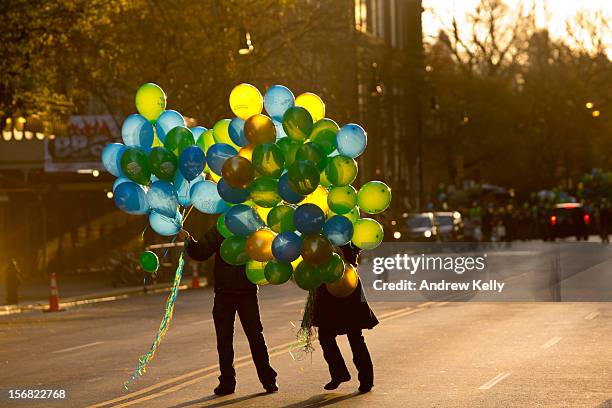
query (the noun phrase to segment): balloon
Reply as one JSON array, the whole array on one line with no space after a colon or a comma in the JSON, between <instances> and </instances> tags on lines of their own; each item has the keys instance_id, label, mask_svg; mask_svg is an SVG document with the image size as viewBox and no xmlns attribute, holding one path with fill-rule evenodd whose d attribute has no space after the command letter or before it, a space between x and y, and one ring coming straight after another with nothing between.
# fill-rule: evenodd
<instances>
[{"instance_id":1,"label":"balloon","mask_svg":"<svg viewBox=\"0 0 612 408\"><path fill-rule=\"evenodd\" d=\"M295 232L287 231L278 234L274 239L272 243L272 255L278 260L284 262L291 262L297 259L300 255L302 240Z\"/></svg>"},{"instance_id":2,"label":"balloon","mask_svg":"<svg viewBox=\"0 0 612 408\"><path fill-rule=\"evenodd\" d=\"M320 174L316 167L312 163L305 161L295 161L288 169L288 181L291 188L299 194L307 195L313 192L318 186L320 179Z\"/></svg>"},{"instance_id":3,"label":"balloon","mask_svg":"<svg viewBox=\"0 0 612 408\"><path fill-rule=\"evenodd\" d=\"M181 114L174 110L166 110L158 117L155 123L156 134L159 139L164 143L167 134L170 130L178 126L186 127L186 122Z\"/></svg>"},{"instance_id":4,"label":"balloon","mask_svg":"<svg viewBox=\"0 0 612 408\"><path fill-rule=\"evenodd\" d=\"M314 235L308 235L302 240L301 251L301 255L304 261L312 265L319 265L327 263L330 259L332 254L332 247L329 241L322 235L318 234Z\"/></svg>"},{"instance_id":5,"label":"balloon","mask_svg":"<svg viewBox=\"0 0 612 408\"><path fill-rule=\"evenodd\" d=\"M312 131L310 135L310 141L316 144L324 151L325 155L329 155L337 149L336 140L336 136L339 130L339 127L336 122L327 118L318 120L316 123L314 123Z\"/></svg>"},{"instance_id":6,"label":"balloon","mask_svg":"<svg viewBox=\"0 0 612 408\"><path fill-rule=\"evenodd\" d=\"M355 207L357 200L357 193L355 189L350 185L345 186L340 186L331 188L327 197L327 202L329 206L330 210L337 214L345 214Z\"/></svg>"},{"instance_id":7,"label":"balloon","mask_svg":"<svg viewBox=\"0 0 612 408\"><path fill-rule=\"evenodd\" d=\"M272 209L273 208L267 208L259 206L258 206L253 203L255 209L262 220L267 220L268 215Z\"/></svg>"},{"instance_id":8,"label":"balloon","mask_svg":"<svg viewBox=\"0 0 612 408\"><path fill-rule=\"evenodd\" d=\"M328 191L322 186L318 186L315 191L305 197L305 199L301 202L302 204L311 203L317 205L326 215L329 211L329 207L327 203Z\"/></svg>"},{"instance_id":9,"label":"balloon","mask_svg":"<svg viewBox=\"0 0 612 408\"><path fill-rule=\"evenodd\" d=\"M247 238L246 245L246 249L247 253L251 259L261 262L265 262L270 260L273 258L272 251L272 243L276 234L270 230L264 229L256 231Z\"/></svg>"},{"instance_id":10,"label":"balloon","mask_svg":"<svg viewBox=\"0 0 612 408\"><path fill-rule=\"evenodd\" d=\"M154 147L149 154L149 162L152 173L161 180L169 181L173 181L178 167L178 161L176 156L165 148L163 147Z\"/></svg>"},{"instance_id":11,"label":"balloon","mask_svg":"<svg viewBox=\"0 0 612 408\"><path fill-rule=\"evenodd\" d=\"M289 184L288 176L287 172L280 177L278 187L278 191L283 200L290 203L299 203L306 197L297 193L293 190Z\"/></svg>"},{"instance_id":12,"label":"balloon","mask_svg":"<svg viewBox=\"0 0 612 408\"><path fill-rule=\"evenodd\" d=\"M389 207L391 200L391 190L386 184L380 181L371 181L364 184L360 189L357 196L357 202L361 210L367 213L372 214L380 213Z\"/></svg>"},{"instance_id":13,"label":"balloon","mask_svg":"<svg viewBox=\"0 0 612 408\"><path fill-rule=\"evenodd\" d=\"M126 149L122 155L120 160L122 172L126 177L135 182L146 186L150 180L151 172L149 167L147 155L141 150L137 148L131 147Z\"/></svg>"},{"instance_id":14,"label":"balloon","mask_svg":"<svg viewBox=\"0 0 612 408\"><path fill-rule=\"evenodd\" d=\"M150 121L156 121L160 115L164 110L166 106L166 96L161 87L154 83L146 83L141 85L137 91L135 97L135 102L136 108L140 114Z\"/></svg>"},{"instance_id":15,"label":"balloon","mask_svg":"<svg viewBox=\"0 0 612 408\"><path fill-rule=\"evenodd\" d=\"M309 291L314 289L321 285L322 282L320 280L318 271L315 266L310 265L302 260L296 268L293 275L296 283L301 289Z\"/></svg>"},{"instance_id":16,"label":"balloon","mask_svg":"<svg viewBox=\"0 0 612 408\"><path fill-rule=\"evenodd\" d=\"M323 226L323 233L333 245L339 246L347 244L352 238L354 229L353 224L349 219L341 215L335 215L328 219Z\"/></svg>"},{"instance_id":17,"label":"balloon","mask_svg":"<svg viewBox=\"0 0 612 408\"><path fill-rule=\"evenodd\" d=\"M248 199L250 193L248 189L244 188L236 188L232 187L226 182L224 178L221 178L217 185L217 190L220 197L225 201L229 203L236 204L242 203Z\"/></svg>"},{"instance_id":18,"label":"balloon","mask_svg":"<svg viewBox=\"0 0 612 408\"><path fill-rule=\"evenodd\" d=\"M339 153L350 158L354 158L362 154L366 148L367 140L367 136L365 130L360 126L352 123L343 126L339 131L336 138Z\"/></svg>"},{"instance_id":19,"label":"balloon","mask_svg":"<svg viewBox=\"0 0 612 408\"><path fill-rule=\"evenodd\" d=\"M354 230L352 238L352 243L359 248L366 250L374 249L382 242L384 235L383 228L376 220L369 218L362 218L354 223Z\"/></svg>"},{"instance_id":20,"label":"balloon","mask_svg":"<svg viewBox=\"0 0 612 408\"><path fill-rule=\"evenodd\" d=\"M245 158L250 161L252 160L252 155L254 148L254 146L252 145L248 145L247 143L247 145L240 149L240 150L238 153L238 155Z\"/></svg>"},{"instance_id":21,"label":"balloon","mask_svg":"<svg viewBox=\"0 0 612 408\"><path fill-rule=\"evenodd\" d=\"M239 146L233 142L230 136L229 132L229 128L231 121L230 119L224 119L217 121L213 127L213 138L216 143L224 143L230 145L236 149L239 149Z\"/></svg>"},{"instance_id":22,"label":"balloon","mask_svg":"<svg viewBox=\"0 0 612 408\"><path fill-rule=\"evenodd\" d=\"M158 270L159 266L159 260L157 256L154 252L150 251L144 251L139 258L139 264L143 270L150 273L154 273Z\"/></svg>"},{"instance_id":23,"label":"balloon","mask_svg":"<svg viewBox=\"0 0 612 408\"><path fill-rule=\"evenodd\" d=\"M202 180L204 181L199 181L192 185L190 189L190 196L192 204L201 212L208 214L218 214L226 211L230 206L222 200L217 190L217 184L210 180Z\"/></svg>"},{"instance_id":24,"label":"balloon","mask_svg":"<svg viewBox=\"0 0 612 408\"><path fill-rule=\"evenodd\" d=\"M297 161L306 161L316 166L319 172L319 173L324 170L326 165L327 159L325 152L318 145L314 143L308 142L299 147L296 152L295 159Z\"/></svg>"},{"instance_id":25,"label":"balloon","mask_svg":"<svg viewBox=\"0 0 612 408\"><path fill-rule=\"evenodd\" d=\"M225 224L230 232L238 236L246 237L253 233L264 226L264 224L254 208L244 204L238 204L231 207L225 214Z\"/></svg>"},{"instance_id":26,"label":"balloon","mask_svg":"<svg viewBox=\"0 0 612 408\"><path fill-rule=\"evenodd\" d=\"M258 114L248 118L244 124L244 134L249 144L256 145L262 143L274 143L276 140L276 129L272 121L268 116L262 114Z\"/></svg>"},{"instance_id":27,"label":"balloon","mask_svg":"<svg viewBox=\"0 0 612 408\"><path fill-rule=\"evenodd\" d=\"M234 156L227 159L223 165L221 173L228 185L234 188L245 188L253 181L254 173L254 168L250 161L243 157L239 156Z\"/></svg>"},{"instance_id":28,"label":"balloon","mask_svg":"<svg viewBox=\"0 0 612 408\"><path fill-rule=\"evenodd\" d=\"M290 108L294 106L294 101L295 99L293 94L287 87L280 85L272 85L267 91L264 96L264 106L267 113L275 120L281 122L285 112Z\"/></svg>"},{"instance_id":29,"label":"balloon","mask_svg":"<svg viewBox=\"0 0 612 408\"><path fill-rule=\"evenodd\" d=\"M216 227L218 232L225 238L227 238L233 235L229 230L225 224L225 214L219 214L221 215L217 218Z\"/></svg>"},{"instance_id":30,"label":"balloon","mask_svg":"<svg viewBox=\"0 0 612 408\"><path fill-rule=\"evenodd\" d=\"M246 263L245 272L248 280L252 283L258 285L264 285L269 283L265 276L264 270L268 262L261 262L250 260Z\"/></svg>"},{"instance_id":31,"label":"balloon","mask_svg":"<svg viewBox=\"0 0 612 408\"><path fill-rule=\"evenodd\" d=\"M144 151L148 153L151 149L154 138L154 132L153 127L149 121L144 116L137 114L132 114L125 119L122 125L121 132L122 138L126 146L139 147Z\"/></svg>"},{"instance_id":32,"label":"balloon","mask_svg":"<svg viewBox=\"0 0 612 408\"><path fill-rule=\"evenodd\" d=\"M164 145L166 149L178 156L188 147L194 145L195 141L193 135L189 129L185 127L181 126L176 126L166 133L166 137L164 141Z\"/></svg>"},{"instance_id":33,"label":"balloon","mask_svg":"<svg viewBox=\"0 0 612 408\"><path fill-rule=\"evenodd\" d=\"M278 193L278 181L270 177L263 176L257 178L251 182L248 188L252 199L254 203L262 207L269 208L273 207L281 201L281 198Z\"/></svg>"},{"instance_id":34,"label":"balloon","mask_svg":"<svg viewBox=\"0 0 612 408\"><path fill-rule=\"evenodd\" d=\"M321 267L320 274L321 280L325 283L331 283L337 281L342 278L345 269L345 265L343 259L337 253L333 253L330 259L326 264Z\"/></svg>"},{"instance_id":35,"label":"balloon","mask_svg":"<svg viewBox=\"0 0 612 408\"><path fill-rule=\"evenodd\" d=\"M113 197L117 207L128 214L139 215L147 214L150 209L143 186L130 181L126 181L116 186Z\"/></svg>"},{"instance_id":36,"label":"balloon","mask_svg":"<svg viewBox=\"0 0 612 408\"><path fill-rule=\"evenodd\" d=\"M190 128L195 140L197 141L208 129L202 126L196 126L192 128Z\"/></svg>"},{"instance_id":37,"label":"balloon","mask_svg":"<svg viewBox=\"0 0 612 408\"><path fill-rule=\"evenodd\" d=\"M244 133L244 120L238 118L234 118L230 121L228 130L229 136L232 142L238 146L243 147L247 145L248 143Z\"/></svg>"},{"instance_id":38,"label":"balloon","mask_svg":"<svg viewBox=\"0 0 612 408\"><path fill-rule=\"evenodd\" d=\"M282 122L284 131L290 139L298 141L305 141L309 136L313 127L313 120L311 115L305 108L296 106L287 110L283 116Z\"/></svg>"},{"instance_id":39,"label":"balloon","mask_svg":"<svg viewBox=\"0 0 612 408\"><path fill-rule=\"evenodd\" d=\"M190 182L184 179L184 178L180 172L176 172L174 179L174 186L177 193L179 204L186 207L191 204L191 200L190 191L191 187L200 181L205 181L203 175L198 176L196 179Z\"/></svg>"},{"instance_id":40,"label":"balloon","mask_svg":"<svg viewBox=\"0 0 612 408\"><path fill-rule=\"evenodd\" d=\"M358 169L355 160L346 156L339 155L329 159L325 170L328 180L335 186L345 186L351 184L356 178Z\"/></svg>"},{"instance_id":41,"label":"balloon","mask_svg":"<svg viewBox=\"0 0 612 408\"><path fill-rule=\"evenodd\" d=\"M295 102L295 106L299 106L305 108L310 114L314 122L315 122L325 117L325 105L319 96L315 94L310 92L306 92L296 97Z\"/></svg>"},{"instance_id":42,"label":"balloon","mask_svg":"<svg viewBox=\"0 0 612 408\"><path fill-rule=\"evenodd\" d=\"M121 177L121 158L127 147L122 144L116 143L113 143L106 145L102 152L102 161L103 165L108 172L117 177Z\"/></svg>"},{"instance_id":43,"label":"balloon","mask_svg":"<svg viewBox=\"0 0 612 408\"><path fill-rule=\"evenodd\" d=\"M220 247L220 255L223 260L227 263L231 265L242 265L246 264L249 259L246 250L246 238L239 236L231 236L224 239Z\"/></svg>"},{"instance_id":44,"label":"balloon","mask_svg":"<svg viewBox=\"0 0 612 408\"><path fill-rule=\"evenodd\" d=\"M288 167L295 161L297 151L302 144L302 143L291 139L287 137L281 139L276 142L277 146L282 150L285 161L285 166Z\"/></svg>"},{"instance_id":45,"label":"balloon","mask_svg":"<svg viewBox=\"0 0 612 408\"><path fill-rule=\"evenodd\" d=\"M284 130L282 126L282 122L278 121L273 119L274 120L272 120L276 130L276 141L277 141L283 138L287 138L287 135Z\"/></svg>"},{"instance_id":46,"label":"balloon","mask_svg":"<svg viewBox=\"0 0 612 408\"><path fill-rule=\"evenodd\" d=\"M174 186L170 183L161 180L152 183L146 194L147 200L152 210L171 218L175 216L178 209L178 197Z\"/></svg>"},{"instance_id":47,"label":"balloon","mask_svg":"<svg viewBox=\"0 0 612 408\"><path fill-rule=\"evenodd\" d=\"M284 283L288 281L291 277L293 273L293 266L289 263L280 262L275 260L270 260L266 265L264 269L264 275L266 280L270 283L274 285L279 285Z\"/></svg>"},{"instance_id":48,"label":"balloon","mask_svg":"<svg viewBox=\"0 0 612 408\"><path fill-rule=\"evenodd\" d=\"M118 177L114 182L112 188L112 192L114 193L117 187L121 184L125 182L130 182L130 180L126 178L122 177Z\"/></svg>"},{"instance_id":49,"label":"balloon","mask_svg":"<svg viewBox=\"0 0 612 408\"><path fill-rule=\"evenodd\" d=\"M195 179L202 173L205 165L205 156L203 150L198 146L189 146L180 154L179 161L179 169L186 180L190 181Z\"/></svg>"},{"instance_id":50,"label":"balloon","mask_svg":"<svg viewBox=\"0 0 612 408\"><path fill-rule=\"evenodd\" d=\"M229 158L236 155L237 153L236 149L229 144L221 143L216 143L209 148L206 154L206 160L210 169L218 175L222 175L222 170L224 162Z\"/></svg>"},{"instance_id":51,"label":"balloon","mask_svg":"<svg viewBox=\"0 0 612 408\"><path fill-rule=\"evenodd\" d=\"M356 206L347 213L343 214L341 214L345 217L350 220L353 224L360 219L360 213L359 208L360 207ZM332 215L332 216L337 214L329 214Z\"/></svg>"},{"instance_id":52,"label":"balloon","mask_svg":"<svg viewBox=\"0 0 612 408\"><path fill-rule=\"evenodd\" d=\"M263 108L263 97L257 88L250 84L242 83L233 88L230 94L229 100L230 108L235 115L241 119L245 120L254 115L261 113Z\"/></svg>"},{"instance_id":53,"label":"balloon","mask_svg":"<svg viewBox=\"0 0 612 408\"><path fill-rule=\"evenodd\" d=\"M328 188L332 186L330 181L327 178L325 171L322 171L320 174L320 183L322 187Z\"/></svg>"},{"instance_id":54,"label":"balloon","mask_svg":"<svg viewBox=\"0 0 612 408\"><path fill-rule=\"evenodd\" d=\"M157 233L163 236L170 236L175 235L181 230L182 226L182 217L178 210L174 217L168 217L155 211L151 211L149 218L149 222L152 229Z\"/></svg>"},{"instance_id":55,"label":"balloon","mask_svg":"<svg viewBox=\"0 0 612 408\"><path fill-rule=\"evenodd\" d=\"M325 222L325 215L321 209L314 204L308 203L298 206L294 213L294 223L297 230L304 234L315 234L319 233Z\"/></svg>"},{"instance_id":56,"label":"balloon","mask_svg":"<svg viewBox=\"0 0 612 408\"><path fill-rule=\"evenodd\" d=\"M357 287L359 280L359 278L355 269L352 265L347 265L341 278L336 281L332 283L326 283L326 287L329 292L335 297L344 298L350 296L354 292Z\"/></svg>"},{"instance_id":57,"label":"balloon","mask_svg":"<svg viewBox=\"0 0 612 408\"><path fill-rule=\"evenodd\" d=\"M284 158L282 150L276 144L270 143L262 143L255 146L252 156L252 163L255 169L261 174L275 178L279 178L284 168Z\"/></svg>"},{"instance_id":58,"label":"balloon","mask_svg":"<svg viewBox=\"0 0 612 408\"><path fill-rule=\"evenodd\" d=\"M289 231L295 231L295 226L293 220L294 208L288 205L279 205L273 208L272 208L267 217L267 224L269 228L278 233Z\"/></svg>"},{"instance_id":59,"label":"balloon","mask_svg":"<svg viewBox=\"0 0 612 408\"><path fill-rule=\"evenodd\" d=\"M203 151L205 154L209 151L208 150L215 142L212 129L208 129L210 130L207 130L197 137L196 141L196 145L200 147Z\"/></svg>"}]
</instances>

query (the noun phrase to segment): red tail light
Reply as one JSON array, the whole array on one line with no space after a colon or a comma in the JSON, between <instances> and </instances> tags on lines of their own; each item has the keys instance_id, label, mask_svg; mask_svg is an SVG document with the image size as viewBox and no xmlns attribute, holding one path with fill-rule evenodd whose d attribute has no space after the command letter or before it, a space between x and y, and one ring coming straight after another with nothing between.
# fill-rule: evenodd
<instances>
[{"instance_id":1,"label":"red tail light","mask_svg":"<svg viewBox=\"0 0 612 408\"><path fill-rule=\"evenodd\" d=\"M584 214L583 219L585 224L589 224L590 222L590 215L588 214Z\"/></svg>"},{"instance_id":2,"label":"red tail light","mask_svg":"<svg viewBox=\"0 0 612 408\"><path fill-rule=\"evenodd\" d=\"M553 224L553 226L557 224L557 217L553 215L553 216L550 217L550 222L552 226Z\"/></svg>"}]
</instances>

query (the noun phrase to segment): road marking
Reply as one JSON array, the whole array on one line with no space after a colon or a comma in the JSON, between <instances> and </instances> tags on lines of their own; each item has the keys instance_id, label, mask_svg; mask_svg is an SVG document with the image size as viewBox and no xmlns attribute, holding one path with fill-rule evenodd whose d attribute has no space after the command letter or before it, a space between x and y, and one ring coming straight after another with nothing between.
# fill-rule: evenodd
<instances>
[{"instance_id":1,"label":"road marking","mask_svg":"<svg viewBox=\"0 0 612 408\"><path fill-rule=\"evenodd\" d=\"M207 319L205 320L197 321L191 324L196 325L208 323L213 321L213 319Z\"/></svg>"},{"instance_id":2,"label":"road marking","mask_svg":"<svg viewBox=\"0 0 612 408\"><path fill-rule=\"evenodd\" d=\"M591 312L591 313L584 317L585 320L592 320L596 318L600 313L596 311Z\"/></svg>"},{"instance_id":3,"label":"road marking","mask_svg":"<svg viewBox=\"0 0 612 408\"><path fill-rule=\"evenodd\" d=\"M557 336L555 337L554 337L547 342L540 346L542 348L549 348L553 346L559 342L562 338L562 337Z\"/></svg>"},{"instance_id":4,"label":"road marking","mask_svg":"<svg viewBox=\"0 0 612 408\"><path fill-rule=\"evenodd\" d=\"M102 341L96 341L98 342L94 342L78 346L53 351L53 353L62 353L77 350L85 348L94 346L100 344L105 343Z\"/></svg>"},{"instance_id":5,"label":"road marking","mask_svg":"<svg viewBox=\"0 0 612 408\"><path fill-rule=\"evenodd\" d=\"M301 304L302 304L306 301L303 299L299 300L284 303L282 306L291 306Z\"/></svg>"},{"instance_id":6,"label":"road marking","mask_svg":"<svg viewBox=\"0 0 612 408\"><path fill-rule=\"evenodd\" d=\"M482 385L477 389L482 390L488 390L495 386L497 384L502 381L506 378L512 373L508 372L502 372L487 382Z\"/></svg>"}]
</instances>

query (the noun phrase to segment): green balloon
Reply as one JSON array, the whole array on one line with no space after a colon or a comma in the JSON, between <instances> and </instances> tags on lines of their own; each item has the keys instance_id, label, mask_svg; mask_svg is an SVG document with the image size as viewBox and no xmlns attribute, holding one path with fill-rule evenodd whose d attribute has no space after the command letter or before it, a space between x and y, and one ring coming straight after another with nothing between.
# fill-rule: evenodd
<instances>
[{"instance_id":1,"label":"green balloon","mask_svg":"<svg viewBox=\"0 0 612 408\"><path fill-rule=\"evenodd\" d=\"M342 277L344 272L345 266L343 259L338 254L334 253L331 258L321 269L321 280L325 283L331 283L336 281Z\"/></svg>"},{"instance_id":2,"label":"green balloon","mask_svg":"<svg viewBox=\"0 0 612 408\"><path fill-rule=\"evenodd\" d=\"M334 151L337 147L336 138L339 128L335 121L325 118L316 122L313 127L310 137L311 141L321 147L326 155L328 155Z\"/></svg>"},{"instance_id":3,"label":"green balloon","mask_svg":"<svg viewBox=\"0 0 612 408\"><path fill-rule=\"evenodd\" d=\"M159 266L159 260L157 256L154 252L150 251L144 251L140 256L139 261L140 265L144 271L151 273L156 272Z\"/></svg>"},{"instance_id":4,"label":"green balloon","mask_svg":"<svg viewBox=\"0 0 612 408\"><path fill-rule=\"evenodd\" d=\"M278 193L278 180L265 176L261 176L252 181L248 187L252 201L258 206L266 208L271 208L277 205L282 199Z\"/></svg>"},{"instance_id":5,"label":"green balloon","mask_svg":"<svg viewBox=\"0 0 612 408\"><path fill-rule=\"evenodd\" d=\"M296 267L293 275L296 283L301 289L309 291L314 289L321 285L318 268L307 263L303 261Z\"/></svg>"},{"instance_id":6,"label":"green balloon","mask_svg":"<svg viewBox=\"0 0 612 408\"><path fill-rule=\"evenodd\" d=\"M385 210L389 207L391 200L391 190L386 184L380 181L371 181L364 184L360 189L357 196L357 202L362 211L371 214L379 213Z\"/></svg>"},{"instance_id":7,"label":"green balloon","mask_svg":"<svg viewBox=\"0 0 612 408\"><path fill-rule=\"evenodd\" d=\"M172 182L174 179L178 166L178 160L176 156L165 148L160 146L153 148L149 154L149 162L152 173L161 180Z\"/></svg>"},{"instance_id":8,"label":"green balloon","mask_svg":"<svg viewBox=\"0 0 612 408\"><path fill-rule=\"evenodd\" d=\"M278 205L269 212L267 216L267 224L270 229L277 233L285 232L290 231L295 231L295 227L293 219L294 212L294 208L288 205Z\"/></svg>"},{"instance_id":9,"label":"green balloon","mask_svg":"<svg viewBox=\"0 0 612 408\"><path fill-rule=\"evenodd\" d=\"M254 148L251 161L255 169L261 174L275 178L279 178L283 171L285 162L283 152L280 147L272 143L261 143Z\"/></svg>"},{"instance_id":10,"label":"green balloon","mask_svg":"<svg viewBox=\"0 0 612 408\"><path fill-rule=\"evenodd\" d=\"M276 260L273 260L268 262L264 269L265 279L270 283L274 285L279 285L284 283L288 281L291 277L293 273L293 266L289 263L280 262Z\"/></svg>"},{"instance_id":11,"label":"green balloon","mask_svg":"<svg viewBox=\"0 0 612 408\"><path fill-rule=\"evenodd\" d=\"M295 160L296 155L297 151L302 144L303 143L293 140L289 139L288 136L280 139L276 142L277 146L281 148L285 161L285 166L288 168Z\"/></svg>"},{"instance_id":12,"label":"green balloon","mask_svg":"<svg viewBox=\"0 0 612 408\"><path fill-rule=\"evenodd\" d=\"M319 184L320 178L320 174L316 167L312 163L304 161L295 161L288 169L288 179L290 187L299 194L303 195L307 195L313 192Z\"/></svg>"},{"instance_id":13,"label":"green balloon","mask_svg":"<svg viewBox=\"0 0 612 408\"><path fill-rule=\"evenodd\" d=\"M210 129L200 134L196 142L196 145L200 147L203 151L205 155L206 154L208 150L215 142L213 134L213 129Z\"/></svg>"},{"instance_id":14,"label":"green balloon","mask_svg":"<svg viewBox=\"0 0 612 408\"><path fill-rule=\"evenodd\" d=\"M214 141L218 143L222 143L229 144L233 146L236 146L229 136L229 125L231 121L230 119L223 119L216 122L213 127L213 131Z\"/></svg>"},{"instance_id":15,"label":"green balloon","mask_svg":"<svg viewBox=\"0 0 612 408\"><path fill-rule=\"evenodd\" d=\"M308 142L299 147L296 153L295 159L298 161L306 161L311 163L315 165L320 173L322 171L326 168L327 157L325 153L321 147L314 143Z\"/></svg>"},{"instance_id":16,"label":"green balloon","mask_svg":"<svg viewBox=\"0 0 612 408\"><path fill-rule=\"evenodd\" d=\"M179 156L182 151L188 147L194 145L195 143L194 137L192 133L188 128L180 126L176 126L169 131L166 135L164 143L165 148L177 156Z\"/></svg>"},{"instance_id":17,"label":"green balloon","mask_svg":"<svg viewBox=\"0 0 612 408\"><path fill-rule=\"evenodd\" d=\"M357 191L350 185L346 186L340 186L331 188L327 197L327 202L330 210L337 214L343 215L349 212L354 208L357 203Z\"/></svg>"},{"instance_id":18,"label":"green balloon","mask_svg":"<svg viewBox=\"0 0 612 408\"><path fill-rule=\"evenodd\" d=\"M313 120L311 115L304 107L295 106L288 109L283 116L282 125L285 132L290 139L298 141L303 141L308 138L313 128Z\"/></svg>"},{"instance_id":19,"label":"green balloon","mask_svg":"<svg viewBox=\"0 0 612 408\"><path fill-rule=\"evenodd\" d=\"M260 262L253 260L249 260L246 264L245 272L248 280L253 283L257 285L264 285L269 283L266 277L264 272L267 262Z\"/></svg>"},{"instance_id":20,"label":"green balloon","mask_svg":"<svg viewBox=\"0 0 612 408\"><path fill-rule=\"evenodd\" d=\"M220 247L220 255L223 260L227 263L231 265L242 265L246 264L249 259L246 250L246 238L238 236L231 236L226 238L225 238Z\"/></svg>"},{"instance_id":21,"label":"green balloon","mask_svg":"<svg viewBox=\"0 0 612 408\"><path fill-rule=\"evenodd\" d=\"M370 218L364 218L354 222L354 228L353 235L351 240L353 244L359 248L366 250L370 250L376 248L382 242L384 235L383 227L375 220Z\"/></svg>"},{"instance_id":22,"label":"green balloon","mask_svg":"<svg viewBox=\"0 0 612 408\"><path fill-rule=\"evenodd\" d=\"M225 215L223 212L218 218L216 224L217 231L225 238L227 238L234 235L229 230L226 225L225 222Z\"/></svg>"},{"instance_id":23,"label":"green balloon","mask_svg":"<svg viewBox=\"0 0 612 408\"><path fill-rule=\"evenodd\" d=\"M355 206L348 212L344 214L338 214L332 211L329 212L328 217L329 218L330 218L335 215L341 215L349 219L353 224L359 220L360 218L359 206Z\"/></svg>"},{"instance_id":24,"label":"green balloon","mask_svg":"<svg viewBox=\"0 0 612 408\"><path fill-rule=\"evenodd\" d=\"M333 186L345 186L351 184L356 178L358 170L357 164L355 160L346 156L339 155L331 158L328 162L325 170L327 178Z\"/></svg>"},{"instance_id":25,"label":"green balloon","mask_svg":"<svg viewBox=\"0 0 612 408\"><path fill-rule=\"evenodd\" d=\"M320 174L320 184L324 187L328 188L332 186L330 181L327 178L327 177L324 170Z\"/></svg>"},{"instance_id":26,"label":"green balloon","mask_svg":"<svg viewBox=\"0 0 612 408\"><path fill-rule=\"evenodd\" d=\"M141 150L130 146L122 155L120 162L121 168L125 176L131 180L139 184L146 185L149 183L151 174L147 155Z\"/></svg>"}]
</instances>

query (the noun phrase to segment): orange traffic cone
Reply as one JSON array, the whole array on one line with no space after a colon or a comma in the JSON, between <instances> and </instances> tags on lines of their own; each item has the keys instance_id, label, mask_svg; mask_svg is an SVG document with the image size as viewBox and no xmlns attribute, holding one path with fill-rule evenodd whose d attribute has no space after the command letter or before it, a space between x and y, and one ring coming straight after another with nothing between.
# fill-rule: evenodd
<instances>
[{"instance_id":1,"label":"orange traffic cone","mask_svg":"<svg viewBox=\"0 0 612 408\"><path fill-rule=\"evenodd\" d=\"M50 293L49 308L44 310L47 312L55 312L63 310L59 308L59 296L57 286L56 276L55 272L51 272L50 289Z\"/></svg>"},{"instance_id":2,"label":"orange traffic cone","mask_svg":"<svg viewBox=\"0 0 612 408\"><path fill-rule=\"evenodd\" d=\"M191 288L194 289L200 288L200 284L198 272L197 264L193 263L192 266L192 277Z\"/></svg>"}]
</instances>

